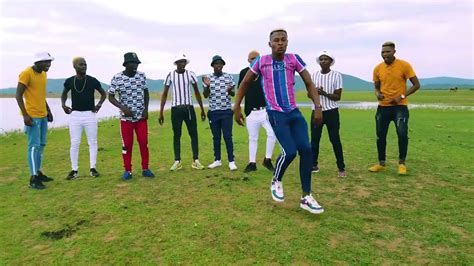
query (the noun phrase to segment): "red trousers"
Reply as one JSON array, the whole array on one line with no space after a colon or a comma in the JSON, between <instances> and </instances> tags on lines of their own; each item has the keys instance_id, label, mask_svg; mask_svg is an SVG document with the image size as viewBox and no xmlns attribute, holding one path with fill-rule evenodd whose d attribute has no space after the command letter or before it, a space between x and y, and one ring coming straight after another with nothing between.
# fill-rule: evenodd
<instances>
[{"instance_id":1,"label":"red trousers","mask_svg":"<svg viewBox=\"0 0 474 266\"><path fill-rule=\"evenodd\" d=\"M149 165L149 160L148 137L148 129L147 120L142 119L137 122L133 122L121 120L120 125L121 130L122 146L122 154L124 165L125 171L132 171L132 157L133 143L134 137L133 132L135 131L140 150L141 158L141 164L143 170L148 169Z\"/></svg>"}]
</instances>

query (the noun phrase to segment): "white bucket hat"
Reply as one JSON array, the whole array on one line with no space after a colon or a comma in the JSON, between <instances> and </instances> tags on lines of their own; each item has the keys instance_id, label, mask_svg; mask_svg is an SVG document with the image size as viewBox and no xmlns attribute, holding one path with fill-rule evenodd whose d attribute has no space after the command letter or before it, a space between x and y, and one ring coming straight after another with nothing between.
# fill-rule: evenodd
<instances>
[{"instance_id":1,"label":"white bucket hat","mask_svg":"<svg viewBox=\"0 0 474 266\"><path fill-rule=\"evenodd\" d=\"M323 52L322 50L316 59L316 61L319 65L320 63L320 57L324 55L330 57L332 59L331 66L335 64L335 59L327 50L323 50Z\"/></svg>"},{"instance_id":2,"label":"white bucket hat","mask_svg":"<svg viewBox=\"0 0 474 266\"><path fill-rule=\"evenodd\" d=\"M46 52L39 52L34 55L34 63L42 61L53 61L54 59L55 58L51 56L50 53Z\"/></svg>"},{"instance_id":3,"label":"white bucket hat","mask_svg":"<svg viewBox=\"0 0 474 266\"><path fill-rule=\"evenodd\" d=\"M184 53L179 53L181 54L177 54L174 58L173 62L176 66L176 62L182 60L186 60L186 64L189 64L190 62L190 61L186 56Z\"/></svg>"}]
</instances>

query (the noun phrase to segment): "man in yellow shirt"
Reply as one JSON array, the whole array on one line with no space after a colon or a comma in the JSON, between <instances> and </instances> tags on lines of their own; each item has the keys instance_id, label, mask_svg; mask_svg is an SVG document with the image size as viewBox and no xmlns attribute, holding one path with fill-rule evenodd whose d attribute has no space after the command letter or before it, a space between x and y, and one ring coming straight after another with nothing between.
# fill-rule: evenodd
<instances>
[{"instance_id":1,"label":"man in yellow shirt","mask_svg":"<svg viewBox=\"0 0 474 266\"><path fill-rule=\"evenodd\" d=\"M399 159L398 174L405 175L407 171L405 163L408 145L408 126L409 112L407 107L408 103L407 97L412 94L420 88L420 83L412 67L408 62L395 58L395 44L392 42L385 42L382 46L381 55L384 61L376 66L373 73L373 78L375 89L375 95L379 102L376 114L376 128L378 156L379 163L369 168L369 172L379 172L385 170L386 152L386 138L390 122L394 122L397 130L399 151ZM407 78L413 84L407 91Z\"/></svg>"},{"instance_id":2,"label":"man in yellow shirt","mask_svg":"<svg viewBox=\"0 0 474 266\"><path fill-rule=\"evenodd\" d=\"M42 173L41 168L42 159L44 148L46 144L47 128L47 123L53 121L53 117L46 100L46 89L47 77L46 73L49 69L54 58L48 52L42 52L35 55L34 65L25 69L24 71L20 73L16 94L16 99L19 107L22 113L25 126L25 130L28 140L28 162L31 175L29 187L35 189L45 189L43 182L52 181L52 178L48 177Z\"/></svg>"}]
</instances>

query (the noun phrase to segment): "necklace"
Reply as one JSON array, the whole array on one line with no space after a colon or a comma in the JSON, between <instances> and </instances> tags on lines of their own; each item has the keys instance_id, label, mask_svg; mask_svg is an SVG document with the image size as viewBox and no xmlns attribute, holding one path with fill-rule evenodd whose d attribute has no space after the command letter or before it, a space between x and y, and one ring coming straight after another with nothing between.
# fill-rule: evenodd
<instances>
[{"instance_id":1,"label":"necklace","mask_svg":"<svg viewBox=\"0 0 474 266\"><path fill-rule=\"evenodd\" d=\"M77 93L82 93L82 92L84 89L86 84L87 78L87 76L84 77L84 83L81 89L82 90L77 90L76 85L76 76L74 76L74 83L73 81L74 88Z\"/></svg>"}]
</instances>

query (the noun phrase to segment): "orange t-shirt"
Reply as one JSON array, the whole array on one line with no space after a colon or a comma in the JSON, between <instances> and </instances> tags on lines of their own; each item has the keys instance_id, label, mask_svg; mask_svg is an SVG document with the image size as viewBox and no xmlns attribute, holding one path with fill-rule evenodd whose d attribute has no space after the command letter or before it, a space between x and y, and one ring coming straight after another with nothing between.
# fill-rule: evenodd
<instances>
[{"instance_id":1,"label":"orange t-shirt","mask_svg":"<svg viewBox=\"0 0 474 266\"><path fill-rule=\"evenodd\" d=\"M33 118L41 118L47 116L46 99L46 91L47 77L45 72L38 73L34 71L32 67L27 67L24 71L20 73L18 82L26 86L26 89L23 95L25 102L25 107L28 114Z\"/></svg>"},{"instance_id":2,"label":"orange t-shirt","mask_svg":"<svg viewBox=\"0 0 474 266\"><path fill-rule=\"evenodd\" d=\"M379 100L379 106L393 106L394 104L390 103L391 99L398 97L402 94L406 94L407 87L406 85L407 79L417 76L409 63L405 61L399 59L395 59L392 64L388 65L384 62L380 63L374 68L373 75L373 82L380 82L380 89L385 99ZM398 105L408 105L408 101L406 97L400 101Z\"/></svg>"}]
</instances>

